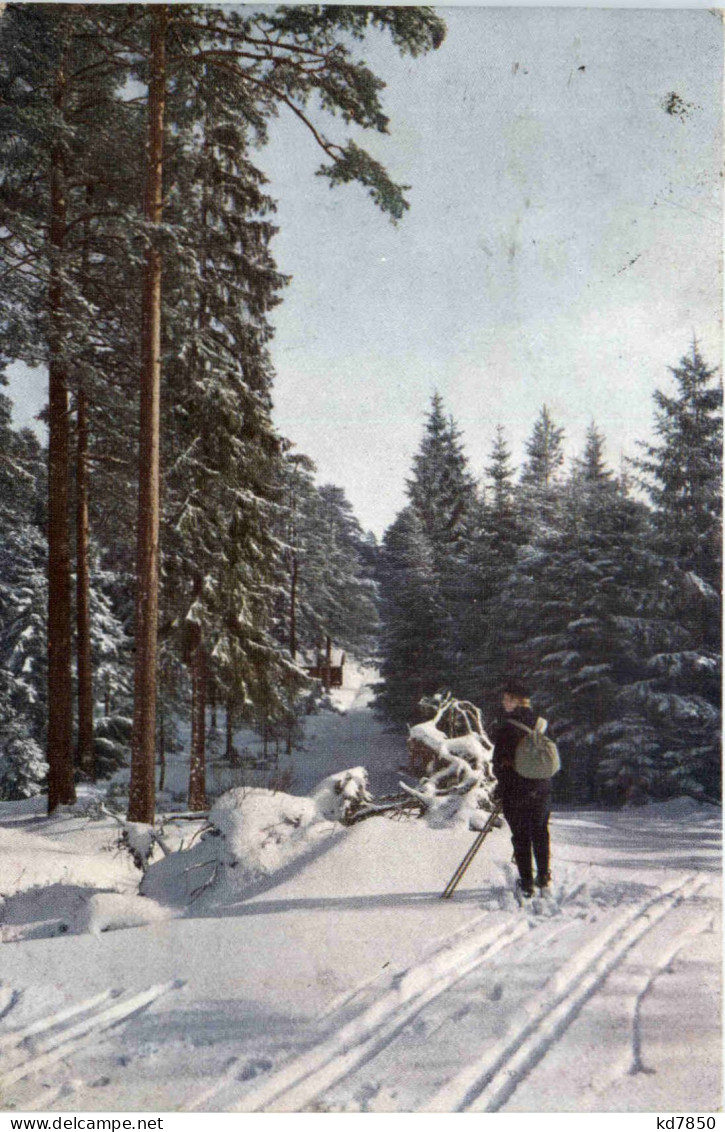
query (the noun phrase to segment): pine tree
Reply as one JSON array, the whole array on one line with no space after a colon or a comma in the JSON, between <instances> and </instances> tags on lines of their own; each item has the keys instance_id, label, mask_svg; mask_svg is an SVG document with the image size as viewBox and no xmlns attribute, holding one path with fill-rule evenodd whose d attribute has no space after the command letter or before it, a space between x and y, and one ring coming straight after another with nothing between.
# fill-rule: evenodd
<instances>
[{"instance_id":1,"label":"pine tree","mask_svg":"<svg viewBox=\"0 0 725 1132\"><path fill-rule=\"evenodd\" d=\"M401 724L415 719L421 698L440 689L443 676L440 657L430 645L437 637L439 623L443 613L430 543L416 509L411 506L402 511L385 534L380 557L379 573L383 629L381 637L382 662L380 669L382 680L376 700L377 708L390 720Z\"/></svg>"},{"instance_id":2,"label":"pine tree","mask_svg":"<svg viewBox=\"0 0 725 1132\"><path fill-rule=\"evenodd\" d=\"M563 443L564 429L555 425L546 405L544 405L534 425L531 437L526 446L528 457L523 469L521 477L522 483L541 490L548 490L554 483L564 462Z\"/></svg>"},{"instance_id":3,"label":"pine tree","mask_svg":"<svg viewBox=\"0 0 725 1132\"><path fill-rule=\"evenodd\" d=\"M121 120L125 121L125 103L114 96L125 81L124 64L98 46L107 17L101 9L12 5L5 10L0 28L3 44L0 82L2 86L3 146L0 156L3 171L0 200L5 237L1 245L6 283L1 300L5 357L46 363L49 375L48 575L48 674L50 693L48 707L49 809L73 799L71 661L71 544L69 514L71 482L71 393L82 389L94 356L106 349L105 326L85 287L88 263L110 247L127 244L126 225L118 197L109 192L110 170L126 168ZM85 570L78 575L81 606L85 595ZM108 272L104 273L103 284L119 299ZM107 161L112 146L115 165Z\"/></svg>"},{"instance_id":4,"label":"pine tree","mask_svg":"<svg viewBox=\"0 0 725 1132\"><path fill-rule=\"evenodd\" d=\"M715 379L717 371L708 367L700 355L697 343L693 341L690 354L683 357L679 365L670 369L676 384L676 396L670 396L659 390L655 391L655 431L660 441L643 445L645 456L634 463L641 473L644 486L654 507L656 524L663 552L676 561L682 569L692 571L709 585L719 589L721 575L722 499L722 384Z\"/></svg>"},{"instance_id":5,"label":"pine tree","mask_svg":"<svg viewBox=\"0 0 725 1132\"><path fill-rule=\"evenodd\" d=\"M205 107L214 104L215 117L221 106L231 121L253 126L263 141L266 119L276 113L280 102L291 106L310 129L332 164L320 170L333 183L362 182L380 207L397 219L407 206L401 188L393 183L379 164L352 142L342 146L327 141L307 116L306 107L311 95L321 93L323 108L340 112L345 121L384 132L388 127L379 102L381 84L362 63L353 63L344 38L349 34L358 39L372 26L388 30L399 51L414 55L441 44L444 24L429 10L307 8L248 13L243 10L217 8L193 9L161 5L148 9L151 28L148 70L144 58L138 74L148 79L148 141L145 219L156 235L148 244L145 274L143 357L141 372L141 431L140 450L134 754L128 815L137 820L150 821L153 817L152 751L154 731L158 513L158 413L160 370L162 257L158 239L164 171L165 111L168 81L188 87ZM167 42L183 45L182 53L166 52ZM259 686L267 687L266 673Z\"/></svg>"},{"instance_id":6,"label":"pine tree","mask_svg":"<svg viewBox=\"0 0 725 1132\"><path fill-rule=\"evenodd\" d=\"M439 669L447 686L456 688L466 666L464 627L471 599L472 582L468 568L473 527L478 515L478 501L475 481L469 470L458 427L452 417L446 417L441 397L436 393L433 397L421 444L413 459L412 476L407 482L407 491L412 505L420 519L430 547L438 591L439 616L435 625L436 635L430 640L430 648L437 655Z\"/></svg>"},{"instance_id":7,"label":"pine tree","mask_svg":"<svg viewBox=\"0 0 725 1132\"><path fill-rule=\"evenodd\" d=\"M47 717L47 675L45 614L47 602L47 544L43 533L45 482L44 454L34 434L27 429L17 434L10 426L10 401L0 393L0 567L0 798L15 799L38 794L45 781L48 767L42 753Z\"/></svg>"}]
</instances>

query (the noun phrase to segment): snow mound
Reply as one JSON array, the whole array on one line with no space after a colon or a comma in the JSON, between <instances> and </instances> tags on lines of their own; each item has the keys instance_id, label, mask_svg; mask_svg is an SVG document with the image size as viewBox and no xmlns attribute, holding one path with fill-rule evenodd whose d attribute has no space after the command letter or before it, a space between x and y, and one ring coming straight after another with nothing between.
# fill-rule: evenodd
<instances>
[{"instance_id":1,"label":"snow mound","mask_svg":"<svg viewBox=\"0 0 725 1132\"><path fill-rule=\"evenodd\" d=\"M689 796L681 796L662 802L649 804L646 809L646 817L679 818L686 818L694 814L701 815L710 812L714 813L719 812L720 807L712 803L697 800Z\"/></svg>"},{"instance_id":2,"label":"snow mound","mask_svg":"<svg viewBox=\"0 0 725 1132\"><path fill-rule=\"evenodd\" d=\"M73 919L71 929L74 935L88 932L95 935L105 932L147 925L167 920L173 915L172 909L144 896L104 892L93 894L79 909Z\"/></svg>"},{"instance_id":3,"label":"snow mound","mask_svg":"<svg viewBox=\"0 0 725 1132\"><path fill-rule=\"evenodd\" d=\"M74 885L89 888L118 888L136 884L138 875L127 855L125 860L110 852L97 851L90 853L74 852L72 847L60 845L54 840L27 833L17 829L9 830L0 828L0 897L8 898L31 889L56 884ZM109 843L99 844L98 849L111 848Z\"/></svg>"},{"instance_id":4,"label":"snow mound","mask_svg":"<svg viewBox=\"0 0 725 1132\"><path fill-rule=\"evenodd\" d=\"M125 837L133 858L139 867L150 859L154 848L155 840L153 827L146 824L126 821L124 825Z\"/></svg>"},{"instance_id":5,"label":"snow mound","mask_svg":"<svg viewBox=\"0 0 725 1132\"><path fill-rule=\"evenodd\" d=\"M9 944L23 940L51 938L66 934L79 935L90 933L94 935L123 928L141 926L168 919L172 912L168 907L162 907L154 901L140 897L134 892L116 892L105 890L90 890L74 884L52 884L28 890L6 900L2 907L2 923L0 927L0 942Z\"/></svg>"},{"instance_id":6,"label":"snow mound","mask_svg":"<svg viewBox=\"0 0 725 1132\"><path fill-rule=\"evenodd\" d=\"M198 843L187 850L173 853L150 866L141 886L142 895L151 897L168 907L190 905L202 896L216 900L238 899L240 895L272 876L298 859L314 852L324 839L341 831L339 817L367 785L365 768L354 768L323 780L311 797L299 797L262 788L239 787L226 793L216 802L209 815L209 828Z\"/></svg>"}]
</instances>

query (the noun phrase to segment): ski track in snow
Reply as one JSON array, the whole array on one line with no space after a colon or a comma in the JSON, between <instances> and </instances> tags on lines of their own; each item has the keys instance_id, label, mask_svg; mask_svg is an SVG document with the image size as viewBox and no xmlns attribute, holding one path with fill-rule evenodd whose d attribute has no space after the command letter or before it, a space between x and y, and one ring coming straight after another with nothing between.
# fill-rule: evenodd
<instances>
[{"instance_id":1,"label":"ski track in snow","mask_svg":"<svg viewBox=\"0 0 725 1132\"><path fill-rule=\"evenodd\" d=\"M252 1111L299 1112L312 1107L330 1088L349 1077L363 1065L375 1058L394 1041L425 1008L442 997L457 984L486 965L489 960L518 941L535 933L540 944L544 944L571 926L572 921L541 918L533 908L529 917L514 916L482 933L478 929L490 919L490 911L472 918L451 933L434 941L440 946L418 964L393 976L391 988L320 1044L285 1065L254 1089L240 1096L236 1064L231 1064L223 1078L192 1101L188 1107L198 1112L211 1103L217 1111ZM380 973L334 999L320 1016L320 1020L331 1018L381 978ZM578 884L565 898L572 898L582 886ZM462 935L469 937L453 947L453 941Z\"/></svg>"},{"instance_id":2,"label":"ski track in snow","mask_svg":"<svg viewBox=\"0 0 725 1132\"><path fill-rule=\"evenodd\" d=\"M629 1044L621 1060L608 1067L595 1077L591 1085L592 1093L601 1094L625 1076L655 1072L644 1063L642 1054L641 1011L644 1000L652 989L656 981L669 967L679 954L696 936L713 929L714 921L710 912L697 917L674 941L670 939L650 967L634 979L627 995L621 997L621 1012L631 1020Z\"/></svg>"},{"instance_id":3,"label":"ski track in snow","mask_svg":"<svg viewBox=\"0 0 725 1132\"><path fill-rule=\"evenodd\" d=\"M425 1005L445 992L473 970L531 930L529 923L516 918L504 922L454 948L443 948L426 962L413 966L393 980L393 986L381 998L335 1032L330 1038L285 1066L256 1089L239 1098L224 1097L223 1110L242 1111L263 1111L272 1104L275 1111L301 1111L322 1093L385 1048ZM223 1099L208 1090L190 1106L194 1110L214 1099Z\"/></svg>"},{"instance_id":4,"label":"ski track in snow","mask_svg":"<svg viewBox=\"0 0 725 1132\"><path fill-rule=\"evenodd\" d=\"M240 1095L239 1062L233 1060L224 1076L187 1105L190 1110L296 1112L324 1109L324 1096L391 1045L423 1010L496 955L524 937L535 937L542 943L570 926L571 921L513 917L481 934L452 946L452 941L464 931L470 933L485 915L454 931L446 944L429 958L394 977L392 987L324 1041L284 1065L258 1085ZM571 957L524 1007L525 1017L515 1019L506 1034L423 1103L418 1111L499 1112L529 1073L559 1041L582 1008L640 939L673 909L707 885L708 878L694 874L675 881L620 913ZM636 1071L638 1063L638 1010L655 979L694 934L705 930L712 916L698 918L666 948L639 980L625 1007L632 1021L631 1043L624 1063L599 1082L603 1088L620 1074ZM368 980L328 1005L324 1017L331 1018L377 981Z\"/></svg>"},{"instance_id":5,"label":"ski track in snow","mask_svg":"<svg viewBox=\"0 0 725 1132\"><path fill-rule=\"evenodd\" d=\"M44 1069L48 1066L83 1047L91 1039L137 1014L163 995L183 985L179 980L158 984L121 1001L116 1001L122 992L109 990L37 1021L20 1030L3 1036L0 1051L9 1050L10 1061L19 1053L22 1060L8 1067L0 1066L0 1088L6 1087ZM70 1026L65 1024L82 1013L88 1016ZM110 1000L114 1005L105 1006ZM29 1052L30 1056L22 1057Z\"/></svg>"},{"instance_id":6,"label":"ski track in snow","mask_svg":"<svg viewBox=\"0 0 725 1132\"><path fill-rule=\"evenodd\" d=\"M21 998L21 992L11 987L0 987L0 1021L4 1020ZM0 1049L3 1047L0 1042Z\"/></svg>"},{"instance_id":7,"label":"ski track in snow","mask_svg":"<svg viewBox=\"0 0 725 1132\"><path fill-rule=\"evenodd\" d=\"M528 1021L511 1028L504 1037L439 1090L420 1111L496 1112L500 1110L510 1098L524 1078L562 1036L583 1005L597 990L634 944L674 907L703 888L708 882L707 878L695 875L677 882L648 900L641 902L615 918L606 929L587 944L556 972L538 995L527 1004Z\"/></svg>"},{"instance_id":8,"label":"ski track in snow","mask_svg":"<svg viewBox=\"0 0 725 1132\"><path fill-rule=\"evenodd\" d=\"M351 1004L357 997L376 983L382 981L385 977L386 971L380 971L351 988L346 990L330 1001L317 1018L321 1021L327 1019ZM473 917L452 932L447 933L431 938L430 943L433 950L436 945L448 947L458 936L469 934L475 927L490 920L490 912L486 912Z\"/></svg>"},{"instance_id":9,"label":"ski track in snow","mask_svg":"<svg viewBox=\"0 0 725 1132\"><path fill-rule=\"evenodd\" d=\"M120 992L109 989L91 998L72 1005L53 1014L44 1017L18 1030L0 1036L0 1052L10 1048L19 1046L30 1038L59 1026L70 1019L80 1014L87 1013L106 1003L112 998L117 997Z\"/></svg>"}]
</instances>

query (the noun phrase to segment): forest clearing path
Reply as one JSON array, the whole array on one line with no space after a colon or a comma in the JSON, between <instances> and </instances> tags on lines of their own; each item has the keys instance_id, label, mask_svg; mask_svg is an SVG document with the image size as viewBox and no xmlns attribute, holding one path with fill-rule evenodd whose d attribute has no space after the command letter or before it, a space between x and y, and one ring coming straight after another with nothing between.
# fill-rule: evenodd
<instances>
[{"instance_id":1,"label":"forest clearing path","mask_svg":"<svg viewBox=\"0 0 725 1132\"><path fill-rule=\"evenodd\" d=\"M342 689L332 689L330 698L335 710L322 710L307 721L303 751L294 757L294 793L308 794L326 775L362 764L368 771L373 793L377 795L398 791L398 769L407 759L404 733L396 732L375 717L371 706L374 696L374 686L380 678L376 669L350 661L344 667L344 683Z\"/></svg>"}]
</instances>

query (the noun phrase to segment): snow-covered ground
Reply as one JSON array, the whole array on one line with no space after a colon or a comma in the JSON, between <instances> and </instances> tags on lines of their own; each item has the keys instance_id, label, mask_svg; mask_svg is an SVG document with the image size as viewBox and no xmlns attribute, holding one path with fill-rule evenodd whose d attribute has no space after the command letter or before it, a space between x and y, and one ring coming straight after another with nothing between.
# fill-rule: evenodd
<instances>
[{"instance_id":1,"label":"snow-covered ground","mask_svg":"<svg viewBox=\"0 0 725 1132\"><path fill-rule=\"evenodd\" d=\"M152 866L138 895L139 873L117 844L120 827L88 801L87 811L44 818L40 802L0 803L0 1052L0 1108L27 1111L474 1111L713 1112L721 1105L720 978L720 810L683 799L639 810L555 813L552 823L554 883L552 894L521 909L512 896L511 846L505 827L491 833L451 901L439 895L474 836L464 827L433 828L422 820L376 817L348 829L334 823L318 801L249 794L243 801L258 822L254 839L223 802L217 824L226 837L199 839L193 822L167 827L167 847L187 850ZM298 759L296 793L302 794L331 772L365 764L377 794L395 786L404 740L385 733L369 711L371 673L355 669L338 696L339 711L310 718L304 766Z\"/></svg>"}]
</instances>

